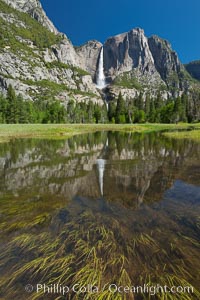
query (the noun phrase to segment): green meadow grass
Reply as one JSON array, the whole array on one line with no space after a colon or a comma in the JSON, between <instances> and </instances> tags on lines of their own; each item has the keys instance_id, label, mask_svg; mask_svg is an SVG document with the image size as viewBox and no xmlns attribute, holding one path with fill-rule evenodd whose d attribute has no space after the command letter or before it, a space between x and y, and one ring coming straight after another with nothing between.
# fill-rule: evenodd
<instances>
[{"instance_id":1,"label":"green meadow grass","mask_svg":"<svg viewBox=\"0 0 200 300\"><path fill-rule=\"evenodd\" d=\"M200 130L200 123L194 125L185 123L175 124L150 124L145 124L0 124L0 142L5 142L11 139L16 138L46 138L55 139L68 137L72 136L76 134L81 134L89 132L102 131L119 131L142 132L160 131L167 130L173 131L179 130L199 128ZM188 131L187 134L191 134Z\"/></svg>"},{"instance_id":2,"label":"green meadow grass","mask_svg":"<svg viewBox=\"0 0 200 300\"><path fill-rule=\"evenodd\" d=\"M172 138L179 139L191 139L196 141L200 141L200 129L196 130L187 131L177 132L169 132L165 133L164 132L165 136Z\"/></svg>"}]
</instances>

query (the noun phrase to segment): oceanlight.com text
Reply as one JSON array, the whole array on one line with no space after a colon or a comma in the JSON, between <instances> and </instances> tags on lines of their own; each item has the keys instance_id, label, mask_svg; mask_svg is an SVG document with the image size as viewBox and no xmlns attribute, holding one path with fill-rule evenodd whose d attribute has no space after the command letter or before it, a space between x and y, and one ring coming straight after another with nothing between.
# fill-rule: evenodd
<instances>
[{"instance_id":1,"label":"oceanlight.com text","mask_svg":"<svg viewBox=\"0 0 200 300\"><path fill-rule=\"evenodd\" d=\"M81 286L81 285L77 283L71 286L58 284L51 284L49 285L39 283L35 285L27 284L25 287L25 291L28 293L36 293L65 295L73 293L76 294L87 294L85 293L94 294L99 294L106 291L109 293L114 294L148 294L152 296L159 294L169 294L167 293L174 294L193 294L194 290L193 286L174 286L170 287L166 285L151 285L145 284L142 286L126 286L118 285L114 283L110 284L106 284L101 287L91 284L85 286Z\"/></svg>"}]
</instances>

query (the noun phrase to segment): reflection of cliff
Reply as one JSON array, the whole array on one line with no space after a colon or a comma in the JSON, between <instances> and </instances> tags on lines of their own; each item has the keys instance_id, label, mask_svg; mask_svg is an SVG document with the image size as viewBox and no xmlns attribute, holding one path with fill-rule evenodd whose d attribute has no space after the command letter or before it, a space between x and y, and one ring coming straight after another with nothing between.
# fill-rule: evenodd
<instances>
[{"instance_id":1,"label":"reflection of cliff","mask_svg":"<svg viewBox=\"0 0 200 300\"><path fill-rule=\"evenodd\" d=\"M5 156L0 159L1 185L1 191L9 191L15 193L23 189L40 194L47 193L58 195L65 195L67 198L75 195L78 193L88 193L98 196L98 182L95 182L92 177L92 170L100 154L103 147L103 141L89 146L88 144L82 145L83 141L76 139L74 141L68 140L58 144L54 141L50 142L55 146L50 149L47 144L45 146L46 141L37 143L32 147L28 144L28 149L19 154L17 158L12 158L12 153L8 151ZM91 181L91 185L86 184ZM18 145L15 145L17 151Z\"/></svg>"},{"instance_id":2,"label":"reflection of cliff","mask_svg":"<svg viewBox=\"0 0 200 300\"><path fill-rule=\"evenodd\" d=\"M172 142L157 135L147 135L111 133L98 133L88 135L75 137L66 141L22 141L0 146L0 189L1 193L8 192L18 195L24 189L27 193L39 195L46 194L63 197L70 199L77 195L88 197L96 198L102 195L109 201L114 201L122 203L126 206L136 206L144 201L151 201L160 200L163 194L173 183L177 179L181 179L192 184L195 177L195 184L200 185L197 178L200 178L200 164L200 145L190 142L181 142L183 141ZM101 168L98 169L98 162L107 161L102 172Z\"/></svg>"},{"instance_id":3,"label":"reflection of cliff","mask_svg":"<svg viewBox=\"0 0 200 300\"><path fill-rule=\"evenodd\" d=\"M131 206L136 206L144 202L151 202L162 199L163 194L167 189L171 187L176 179L181 179L189 183L200 185L200 153L199 155L200 145L186 141L172 141L165 139L162 137L155 139L155 135L150 135L144 137L137 135L131 139L127 139L124 148L119 144L110 148L110 158L114 161L110 168L107 166L105 174L106 179L105 184L105 197L109 199L109 200L123 202L124 205ZM110 187L112 187L112 193L110 193Z\"/></svg>"}]
</instances>

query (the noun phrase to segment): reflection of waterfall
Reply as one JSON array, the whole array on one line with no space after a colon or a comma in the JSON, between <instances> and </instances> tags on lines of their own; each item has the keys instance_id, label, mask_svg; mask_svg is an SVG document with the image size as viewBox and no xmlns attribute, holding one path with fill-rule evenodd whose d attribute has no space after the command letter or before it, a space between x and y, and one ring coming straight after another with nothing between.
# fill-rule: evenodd
<instances>
[{"instance_id":1,"label":"reflection of waterfall","mask_svg":"<svg viewBox=\"0 0 200 300\"><path fill-rule=\"evenodd\" d=\"M106 147L110 146L109 145L109 141L107 137L106 143Z\"/></svg>"},{"instance_id":2,"label":"reflection of waterfall","mask_svg":"<svg viewBox=\"0 0 200 300\"><path fill-rule=\"evenodd\" d=\"M139 207L143 202L144 197L147 190L149 189L151 181L150 179L146 179L145 183L143 183L140 194L138 196L138 200L137 198L138 202Z\"/></svg>"},{"instance_id":3,"label":"reflection of waterfall","mask_svg":"<svg viewBox=\"0 0 200 300\"><path fill-rule=\"evenodd\" d=\"M99 175L99 184L102 197L103 195L103 181L104 177L105 165L106 161L103 159L97 159L97 164Z\"/></svg>"},{"instance_id":4,"label":"reflection of waterfall","mask_svg":"<svg viewBox=\"0 0 200 300\"><path fill-rule=\"evenodd\" d=\"M104 68L103 53L103 46L101 49L100 55L98 68L97 73L97 86L99 89L103 89L106 85L104 72Z\"/></svg>"},{"instance_id":5,"label":"reflection of waterfall","mask_svg":"<svg viewBox=\"0 0 200 300\"><path fill-rule=\"evenodd\" d=\"M105 103L107 111L109 110L109 105L107 101L105 101Z\"/></svg>"}]
</instances>

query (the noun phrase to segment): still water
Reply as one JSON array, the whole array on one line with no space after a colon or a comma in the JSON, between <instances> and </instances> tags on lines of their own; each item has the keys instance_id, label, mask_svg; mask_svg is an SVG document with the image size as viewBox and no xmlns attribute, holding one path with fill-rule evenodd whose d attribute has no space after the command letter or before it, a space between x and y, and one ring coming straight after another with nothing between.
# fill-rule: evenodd
<instances>
[{"instance_id":1,"label":"still water","mask_svg":"<svg viewBox=\"0 0 200 300\"><path fill-rule=\"evenodd\" d=\"M91 134L76 136L66 140L16 140L0 145L0 299L32 299L141 299L200 299L200 144L190 141L166 139L162 134L138 134L114 132L98 132ZM179 292L173 293L159 290L155 293L143 287L154 286L180 287ZM181 291L181 287L193 287L190 293ZM63 285L69 287L64 296L61 293ZM133 290L138 286L143 286L139 291Z\"/></svg>"}]
</instances>

